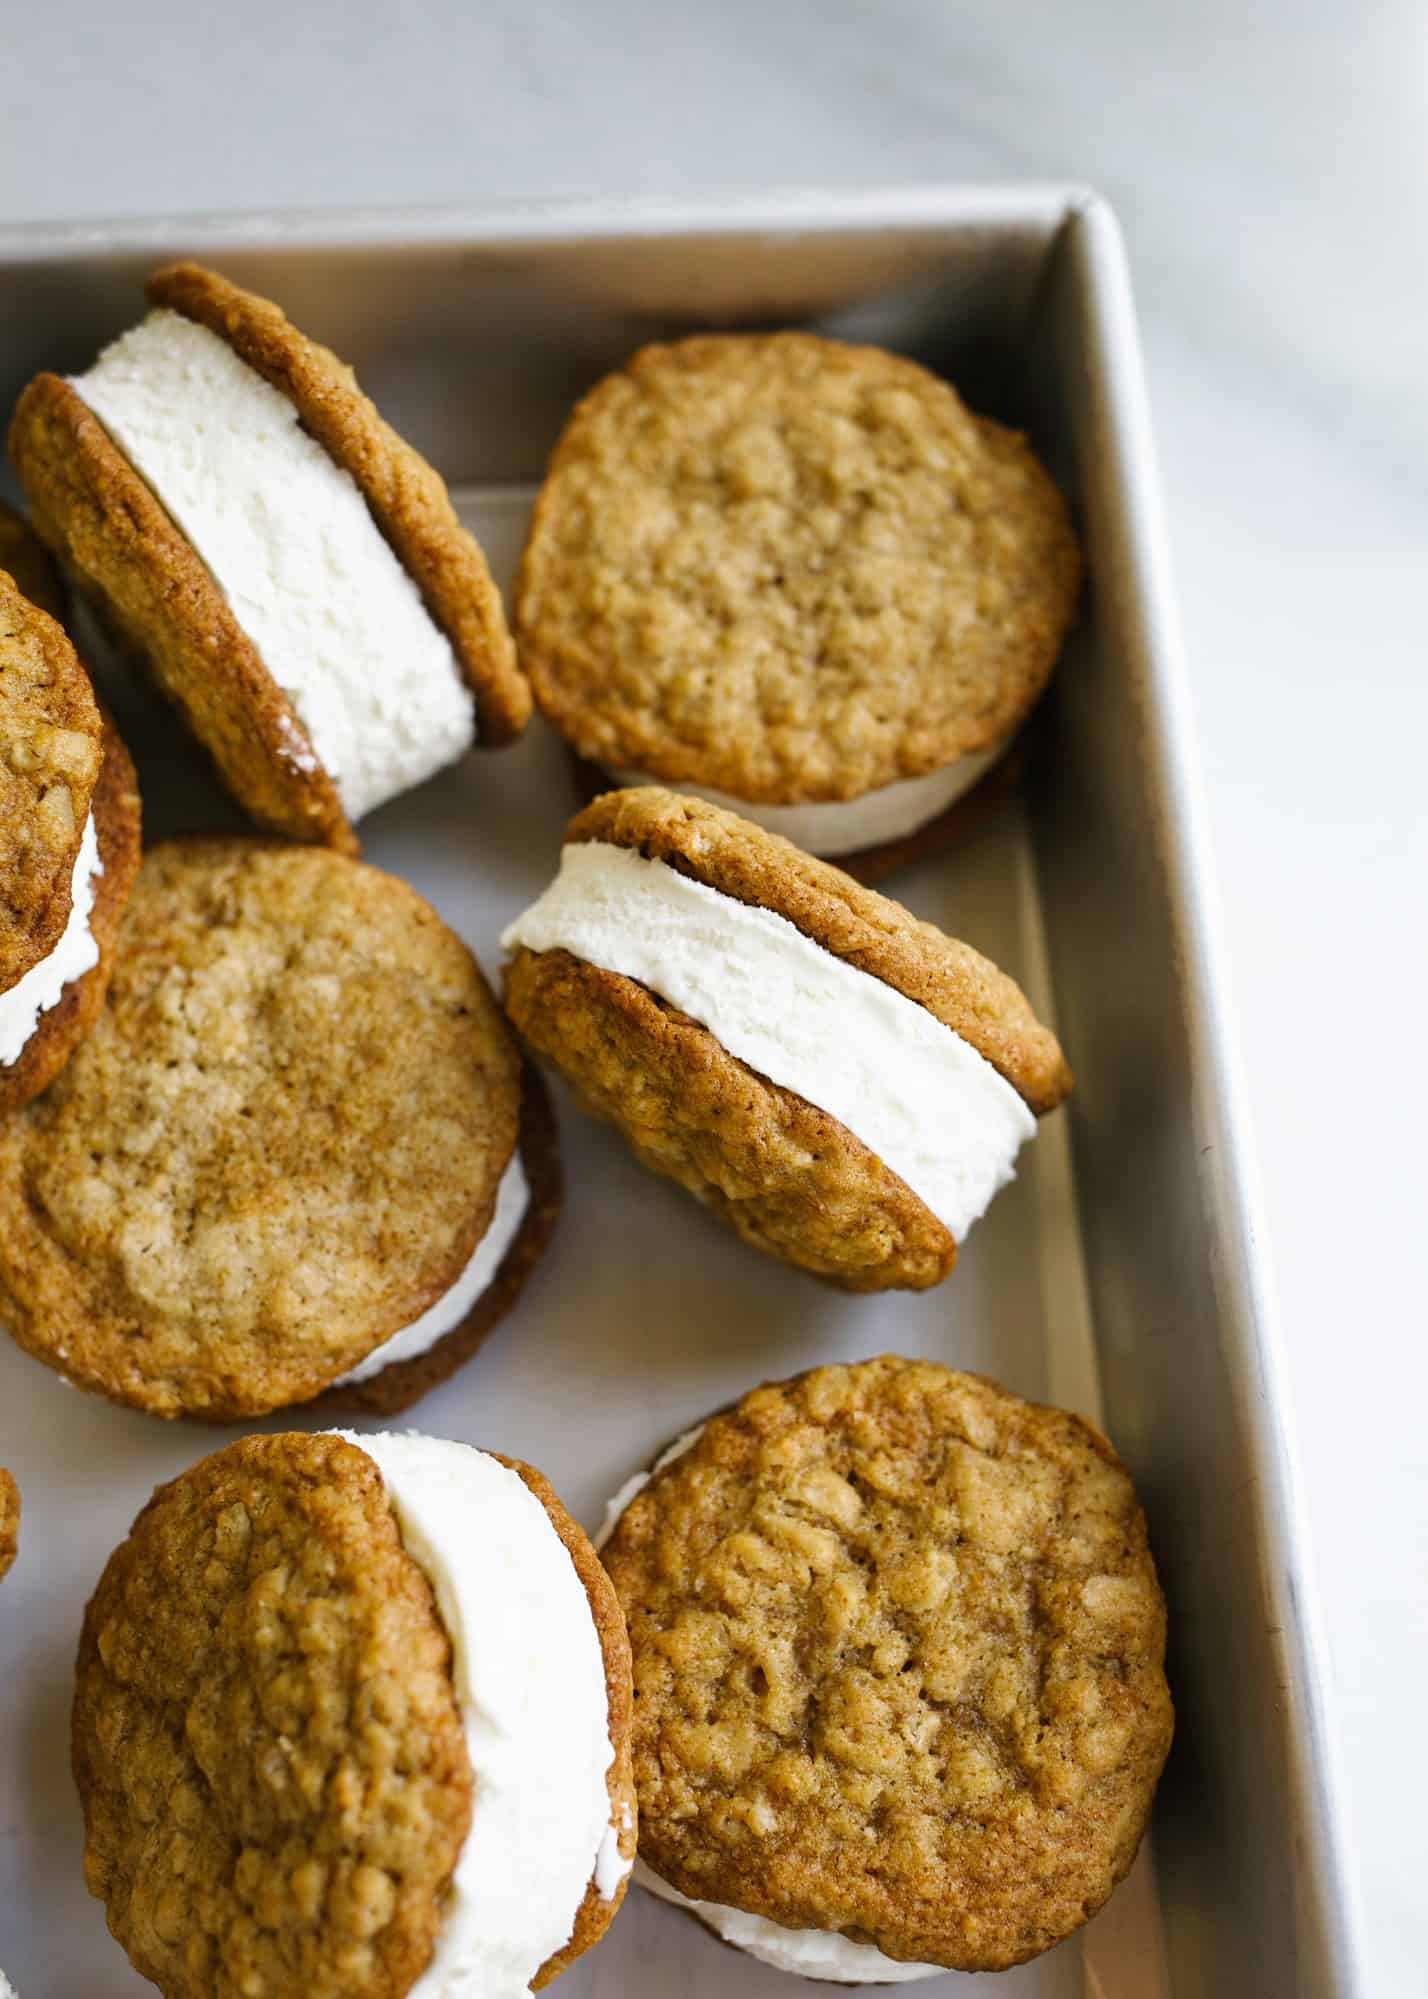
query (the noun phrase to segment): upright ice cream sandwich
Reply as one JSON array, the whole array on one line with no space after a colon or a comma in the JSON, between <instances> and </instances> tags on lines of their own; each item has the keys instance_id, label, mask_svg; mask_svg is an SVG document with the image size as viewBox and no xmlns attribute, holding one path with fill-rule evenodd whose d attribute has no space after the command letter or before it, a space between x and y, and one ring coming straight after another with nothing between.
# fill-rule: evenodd
<instances>
[{"instance_id":1,"label":"upright ice cream sandwich","mask_svg":"<svg viewBox=\"0 0 1428 1999\"><path fill-rule=\"evenodd\" d=\"M459 1993L514 1999L546 1984L601 1937L622 1901L635 1849L629 1649L619 1605L590 1544L537 1470L495 1454L418 1434L256 1436L231 1445L158 1490L108 1564L84 1619L73 1721L74 1767L85 1815L85 1876L136 1969L174 1999L449 1999Z\"/></svg>"},{"instance_id":2,"label":"upright ice cream sandwich","mask_svg":"<svg viewBox=\"0 0 1428 1999\"><path fill-rule=\"evenodd\" d=\"M713 805L654 788L610 792L569 823L556 881L504 934L506 1008L521 1034L563 1073L586 1108L617 1126L642 1162L680 1182L754 1245L854 1291L929 1287L949 1273L959 1243L1012 1173L1018 1151L1072 1084L1060 1047L1013 981L978 953L781 838Z\"/></svg>"},{"instance_id":3,"label":"upright ice cream sandwich","mask_svg":"<svg viewBox=\"0 0 1428 1999\"><path fill-rule=\"evenodd\" d=\"M304 336L274 304L195 264L173 265L150 279L151 314L72 380L41 374L19 399L9 442L36 524L124 646L142 657L207 749L234 795L265 828L350 850L362 816L461 757L474 741L498 747L523 728L531 701L482 550L458 522L440 475L383 420L336 355Z\"/></svg>"}]
</instances>

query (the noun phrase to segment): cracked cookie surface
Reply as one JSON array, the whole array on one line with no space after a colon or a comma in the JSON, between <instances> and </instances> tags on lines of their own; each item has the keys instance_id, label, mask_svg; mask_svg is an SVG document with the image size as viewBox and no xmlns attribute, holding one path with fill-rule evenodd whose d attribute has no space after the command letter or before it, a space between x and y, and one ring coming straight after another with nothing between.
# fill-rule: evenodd
<instances>
[{"instance_id":1,"label":"cracked cookie surface","mask_svg":"<svg viewBox=\"0 0 1428 1999\"><path fill-rule=\"evenodd\" d=\"M949 385L912 361L876 349L788 331L761 335L706 335L643 349L581 401L555 448L535 508L514 596L518 646L542 709L580 753L609 769L637 769L669 783L695 782L765 803L848 799L990 747L1023 720L1048 679L1078 592L1079 556L1063 500L1021 435L969 412Z\"/></svg>"},{"instance_id":2,"label":"cracked cookie surface","mask_svg":"<svg viewBox=\"0 0 1428 1999\"><path fill-rule=\"evenodd\" d=\"M1076 1416L1027 1403L983 1378L889 1357L764 1386L707 1421L693 1446L657 1473L629 1506L602 1552L629 1622L635 1673L635 1760L643 1858L685 1896L739 1907L790 1927L840 1931L895 1958L986 1970L1026 1960L1076 1928L1103 1902L1134 1859L1173 1725L1163 1670L1164 1608L1132 1483L1103 1437Z\"/></svg>"},{"instance_id":3,"label":"cracked cookie surface","mask_svg":"<svg viewBox=\"0 0 1428 1999\"><path fill-rule=\"evenodd\" d=\"M0 1126L0 1320L24 1347L79 1385L161 1415L239 1416L307 1399L433 1305L459 1277L487 1225L518 1131L520 1055L468 949L406 883L324 850L240 838L164 842L147 855L122 925L113 982L102 1015L51 1088Z\"/></svg>"}]
</instances>

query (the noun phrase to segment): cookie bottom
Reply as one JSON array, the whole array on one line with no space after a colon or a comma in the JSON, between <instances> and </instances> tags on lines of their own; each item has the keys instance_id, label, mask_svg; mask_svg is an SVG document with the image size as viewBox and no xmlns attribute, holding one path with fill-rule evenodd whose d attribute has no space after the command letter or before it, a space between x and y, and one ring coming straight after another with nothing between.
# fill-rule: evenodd
<instances>
[{"instance_id":1,"label":"cookie bottom","mask_svg":"<svg viewBox=\"0 0 1428 1999\"><path fill-rule=\"evenodd\" d=\"M104 757L91 805L103 870L97 879L89 927L99 951L97 964L67 984L56 1004L40 1015L35 1028L13 1064L0 1067L0 1112L18 1109L43 1091L57 1076L101 1012L113 971L116 933L139 866L141 854L141 806L133 764L110 716L102 711Z\"/></svg>"},{"instance_id":2,"label":"cookie bottom","mask_svg":"<svg viewBox=\"0 0 1428 1999\"><path fill-rule=\"evenodd\" d=\"M523 1063L519 1153L529 1188L529 1198L523 1219L492 1280L460 1323L422 1353L394 1362L367 1380L332 1385L305 1405L319 1415L343 1412L390 1417L404 1412L469 1361L517 1300L553 1234L563 1202L563 1180L555 1119L546 1085L533 1063Z\"/></svg>"},{"instance_id":3,"label":"cookie bottom","mask_svg":"<svg viewBox=\"0 0 1428 1999\"><path fill-rule=\"evenodd\" d=\"M941 812L911 833L844 854L828 857L828 862L864 885L873 886L927 856L947 850L971 836L1017 793L1028 762L1025 742L1018 740L1002 753L982 777ZM625 788L605 768L590 761L566 744L576 797L584 806L613 789Z\"/></svg>"}]
</instances>

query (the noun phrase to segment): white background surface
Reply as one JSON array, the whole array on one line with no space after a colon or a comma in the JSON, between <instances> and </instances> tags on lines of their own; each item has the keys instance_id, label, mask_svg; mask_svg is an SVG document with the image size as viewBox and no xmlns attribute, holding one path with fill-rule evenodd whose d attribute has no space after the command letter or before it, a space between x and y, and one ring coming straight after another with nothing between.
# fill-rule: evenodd
<instances>
[{"instance_id":1,"label":"white background surface","mask_svg":"<svg viewBox=\"0 0 1428 1999\"><path fill-rule=\"evenodd\" d=\"M1070 177L1099 185L1120 209L1136 277L1209 789L1241 1050L1248 1073L1326 1626L1374 1999L1422 1993L1423 1794L1428 1772L1420 1693L1428 1632L1428 1467L1420 1411L1428 1380L1423 1242L1425 882L1428 877L1428 473L1428 14L1409 0L1280 0L1278 5L1012 0L974 11L933 0L714 0L698 10L653 0L608 4L248 5L219 13L145 0L123 7L51 4L7 11L0 105L0 220L359 202L686 191L944 178Z\"/></svg>"}]
</instances>

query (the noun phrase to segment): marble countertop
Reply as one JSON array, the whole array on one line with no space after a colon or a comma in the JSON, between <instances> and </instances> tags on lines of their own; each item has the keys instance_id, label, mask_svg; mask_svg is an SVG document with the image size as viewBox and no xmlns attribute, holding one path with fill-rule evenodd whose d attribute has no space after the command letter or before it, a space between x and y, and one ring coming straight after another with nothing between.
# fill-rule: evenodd
<instances>
[{"instance_id":1,"label":"marble countertop","mask_svg":"<svg viewBox=\"0 0 1428 1999\"><path fill-rule=\"evenodd\" d=\"M1428 982L1424 884L1428 869L1428 651L1422 602L1428 570L1428 119L1428 24L1412 0L1281 0L1253 10L1219 0L1141 7L1084 0L1016 0L972 18L931 0L728 0L694 11L634 0L545 6L429 0L411 10L365 0L301 9L260 0L225 15L149 0L119 10L58 0L9 21L0 138L0 221L268 207L1027 177L1094 183L1117 205L1133 260L1188 643L1230 951L1231 997L1250 1094L1286 1343L1363 1914L1366 1990L1379 1999L1421 1993L1422 1818L1428 1751L1417 1717L1428 1634L1428 1465L1419 1406L1428 1395L1428 1323L1421 1272L1428 1067L1415 1048Z\"/></svg>"}]
</instances>

